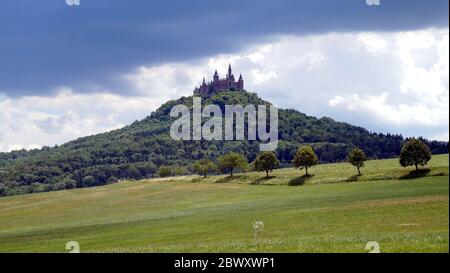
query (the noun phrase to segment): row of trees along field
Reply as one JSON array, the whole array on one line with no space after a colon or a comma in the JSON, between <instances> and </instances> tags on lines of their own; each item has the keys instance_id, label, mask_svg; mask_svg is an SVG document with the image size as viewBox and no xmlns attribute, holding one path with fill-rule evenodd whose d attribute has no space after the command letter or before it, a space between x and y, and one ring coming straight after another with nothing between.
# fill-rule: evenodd
<instances>
[{"instance_id":1,"label":"row of trees along field","mask_svg":"<svg viewBox=\"0 0 450 273\"><path fill-rule=\"evenodd\" d=\"M280 162L274 152L261 152L253 162L249 163L244 155L233 152L218 157L217 163L207 159L202 159L196 162L192 166L192 170L196 173L206 178L208 174L214 174L220 172L232 176L238 170L244 173L251 171L259 171L265 173L266 178L270 178L269 173L280 167ZM404 167L410 166L414 166L417 173L419 170L419 166L425 166L431 158L432 154L430 148L419 139L409 139L403 146L399 158L400 165ZM318 164L319 160L313 148L307 144L299 148L292 161L292 165L296 168L305 170L305 175L309 176L308 168ZM365 165L366 157L364 151L359 148L355 148L348 154L347 161L356 168L358 175L362 175L361 170ZM162 177L184 175L190 172L186 169L179 167L162 166L159 170L159 176Z\"/></svg>"}]
</instances>

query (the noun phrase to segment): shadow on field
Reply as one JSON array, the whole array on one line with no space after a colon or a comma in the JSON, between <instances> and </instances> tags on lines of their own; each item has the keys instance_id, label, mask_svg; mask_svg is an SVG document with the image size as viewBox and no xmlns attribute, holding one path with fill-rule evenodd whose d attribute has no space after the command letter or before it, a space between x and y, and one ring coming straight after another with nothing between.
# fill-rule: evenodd
<instances>
[{"instance_id":1,"label":"shadow on field","mask_svg":"<svg viewBox=\"0 0 450 273\"><path fill-rule=\"evenodd\" d=\"M265 177L262 177L255 180L250 183L250 185L259 185L265 182L269 181L274 178L276 177L273 176L269 176L269 178Z\"/></svg>"},{"instance_id":2,"label":"shadow on field","mask_svg":"<svg viewBox=\"0 0 450 273\"><path fill-rule=\"evenodd\" d=\"M409 172L410 173L404 175L399 178L401 179L413 179L428 176L431 170L429 169L419 169L417 172L416 170Z\"/></svg>"},{"instance_id":3,"label":"shadow on field","mask_svg":"<svg viewBox=\"0 0 450 273\"><path fill-rule=\"evenodd\" d=\"M351 176L344 181L348 182L354 182L358 181L361 176L362 175L353 175Z\"/></svg>"},{"instance_id":4,"label":"shadow on field","mask_svg":"<svg viewBox=\"0 0 450 273\"><path fill-rule=\"evenodd\" d=\"M290 186L299 186L303 185L309 180L314 177L314 173L313 175L304 175L300 177L297 177L289 181L288 184Z\"/></svg>"},{"instance_id":5,"label":"shadow on field","mask_svg":"<svg viewBox=\"0 0 450 273\"><path fill-rule=\"evenodd\" d=\"M233 176L229 176L221 178L215 181L215 183L226 183L231 182L235 180L239 180L243 177L239 175L235 175Z\"/></svg>"},{"instance_id":6,"label":"shadow on field","mask_svg":"<svg viewBox=\"0 0 450 273\"><path fill-rule=\"evenodd\" d=\"M197 177L192 179L191 182L193 183L197 183L202 182L208 179L206 177L205 179L202 175L201 177Z\"/></svg>"}]
</instances>

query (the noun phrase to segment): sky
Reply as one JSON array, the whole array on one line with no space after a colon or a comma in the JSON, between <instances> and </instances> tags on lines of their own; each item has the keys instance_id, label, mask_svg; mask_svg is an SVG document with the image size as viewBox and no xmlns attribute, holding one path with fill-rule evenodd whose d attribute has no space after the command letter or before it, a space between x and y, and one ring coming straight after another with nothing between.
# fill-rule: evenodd
<instances>
[{"instance_id":1,"label":"sky","mask_svg":"<svg viewBox=\"0 0 450 273\"><path fill-rule=\"evenodd\" d=\"M282 108L294 108L309 115L329 117L363 127L375 132L391 133L449 141L449 21L447 0L380 0L380 5L367 5L365 0L231 0L227 1L179 0L81 0L79 6L68 6L64 0L1 0L0 5L0 152L58 145L77 138L115 129L144 118L166 101L191 94L194 87L200 84L203 77L210 80L215 69L223 76L230 63L236 75L242 73L246 88Z\"/></svg>"}]
</instances>

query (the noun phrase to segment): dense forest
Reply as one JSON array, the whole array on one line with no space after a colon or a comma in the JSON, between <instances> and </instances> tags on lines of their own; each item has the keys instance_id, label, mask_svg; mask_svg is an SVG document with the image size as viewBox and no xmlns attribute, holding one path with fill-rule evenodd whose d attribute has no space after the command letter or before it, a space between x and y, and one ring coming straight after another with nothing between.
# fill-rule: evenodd
<instances>
[{"instance_id":1,"label":"dense forest","mask_svg":"<svg viewBox=\"0 0 450 273\"><path fill-rule=\"evenodd\" d=\"M244 154L250 162L254 160L259 152L259 141L175 141L170 138L169 132L171 124L175 119L170 117L170 109L177 104L183 104L192 107L192 97L183 97L179 99L167 102L149 116L126 127L103 134L81 138L63 145L27 151L23 150L0 154L0 196L95 186L113 183L120 179L139 179L156 176L160 166L169 166L178 167L179 173L190 173L194 162L203 158L215 159L219 156L231 151ZM321 162L337 162L345 160L350 149L360 147L370 159L397 157L405 139L400 135L383 134L370 132L363 128L344 123L325 117L320 119L306 115L294 109L279 109L279 144L276 152L282 166L290 166L294 155L300 145L307 143L313 147ZM254 93L229 91L218 93L203 97L202 105L211 104L219 105L224 111L225 105L235 104L248 105L271 104L262 100ZM434 154L448 153L448 143L424 140Z\"/></svg>"}]
</instances>

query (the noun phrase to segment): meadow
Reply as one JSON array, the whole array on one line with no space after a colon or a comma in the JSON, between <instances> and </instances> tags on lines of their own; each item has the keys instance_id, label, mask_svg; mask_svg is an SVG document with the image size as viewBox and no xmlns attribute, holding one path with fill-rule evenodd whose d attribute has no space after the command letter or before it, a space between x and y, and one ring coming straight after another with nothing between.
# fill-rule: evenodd
<instances>
[{"instance_id":1,"label":"meadow","mask_svg":"<svg viewBox=\"0 0 450 273\"><path fill-rule=\"evenodd\" d=\"M357 170L347 163L317 165L310 170L311 177L303 177L303 171L290 168L277 170L271 173L272 178L264 179L265 173L239 174L232 178L225 176L214 176L206 178L191 176L133 181L123 181L108 186L5 197L0 198L0 252L67 252L65 246L68 241L77 241L82 252L315 252L365 252L366 242L378 241L382 252L449 252L449 158L447 154L434 157L419 178L411 175L412 168L400 168L397 159L368 161L361 177L356 176ZM264 228L256 239L254 236L254 221L263 221Z\"/></svg>"}]
</instances>

